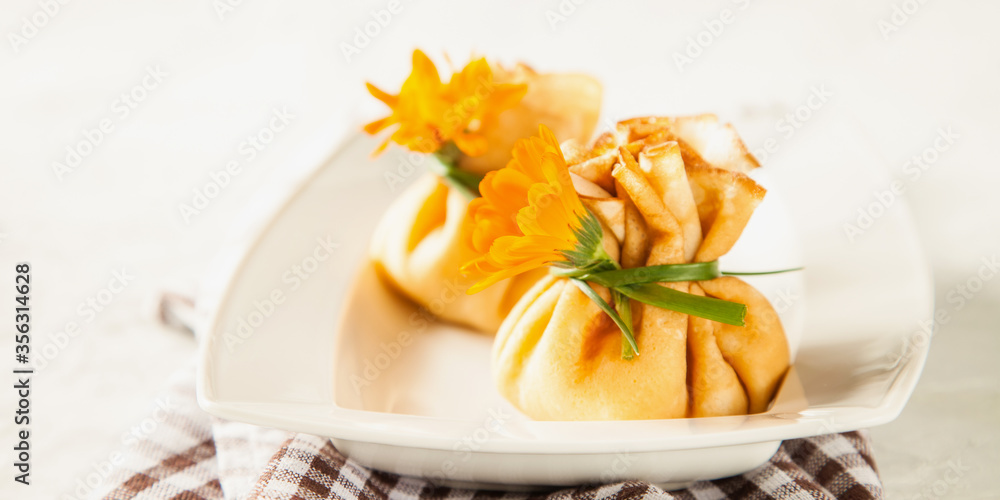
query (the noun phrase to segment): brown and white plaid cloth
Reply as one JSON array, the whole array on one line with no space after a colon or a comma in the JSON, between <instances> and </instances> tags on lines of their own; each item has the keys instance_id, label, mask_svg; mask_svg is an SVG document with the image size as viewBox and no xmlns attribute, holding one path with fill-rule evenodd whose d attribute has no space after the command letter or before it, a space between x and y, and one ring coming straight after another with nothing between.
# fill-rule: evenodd
<instances>
[{"instance_id":1,"label":"brown and white plaid cloth","mask_svg":"<svg viewBox=\"0 0 1000 500\"><path fill-rule=\"evenodd\" d=\"M517 499L621 499L644 498L710 500L733 498L746 499L842 499L859 500L884 498L867 433L861 431L785 441L768 463L746 474L718 480L699 482L683 490L665 491L649 483L628 482L525 493L482 491L442 487L425 480L368 469L345 457L325 438L270 429L213 418L196 406L193 367L187 367L174 376L154 405L155 411L135 428L142 439L132 440L115 463L116 467L92 491L90 497L112 500L158 500L263 499L286 500L353 499L467 499L490 498Z\"/></svg>"}]
</instances>

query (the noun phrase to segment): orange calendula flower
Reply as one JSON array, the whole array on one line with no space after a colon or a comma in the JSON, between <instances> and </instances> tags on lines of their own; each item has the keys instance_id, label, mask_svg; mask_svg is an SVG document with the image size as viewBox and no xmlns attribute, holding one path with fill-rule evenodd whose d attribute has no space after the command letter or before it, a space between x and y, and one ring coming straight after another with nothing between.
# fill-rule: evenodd
<instances>
[{"instance_id":1,"label":"orange calendula flower","mask_svg":"<svg viewBox=\"0 0 1000 500\"><path fill-rule=\"evenodd\" d=\"M519 140L512 151L513 159L502 169L488 173L479 186L482 197L473 200L468 207L472 226L469 233L470 244L481 256L466 264L462 270L487 276L470 288L468 293L475 293L501 280L545 265L568 266L592 261L595 253L604 249L600 246L601 226L582 204L573 186L567 165L556 139L551 131L543 125L540 129L540 136Z\"/></svg>"},{"instance_id":2,"label":"orange calendula flower","mask_svg":"<svg viewBox=\"0 0 1000 500\"><path fill-rule=\"evenodd\" d=\"M472 61L461 70L453 74L447 84L443 83L433 62L421 50L414 50L412 71L403 84L398 95L391 95L368 83L367 88L371 94L392 109L390 116L368 123L363 129L371 135L395 125L399 126L375 153L381 152L391 140L414 151L429 153L436 152L451 141L464 155L477 156L486 152L487 142L482 131L493 124L500 113L517 105L527 90L527 85L496 83L490 65L482 58Z\"/></svg>"}]
</instances>

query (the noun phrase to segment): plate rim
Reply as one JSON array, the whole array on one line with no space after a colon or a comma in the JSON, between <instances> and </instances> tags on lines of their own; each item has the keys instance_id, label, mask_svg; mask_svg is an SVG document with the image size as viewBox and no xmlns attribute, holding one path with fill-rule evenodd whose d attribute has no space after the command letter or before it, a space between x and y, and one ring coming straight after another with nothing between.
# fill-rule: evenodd
<instances>
[{"instance_id":1,"label":"plate rim","mask_svg":"<svg viewBox=\"0 0 1000 500\"><path fill-rule=\"evenodd\" d=\"M425 420L481 426L481 422L350 409L339 406L334 398L328 403L304 403L291 405L302 407L322 407L326 409L324 421L275 413L274 408L287 407L290 403L243 403L214 399L208 367L213 351L210 345L218 334L227 300L239 276L262 239L296 199L336 156L364 136L342 120L337 120L322 128L292 160L295 167L283 169L273 185L266 184L268 193L243 214L248 227L224 245L211 274L206 277L198 309L206 319L204 333L199 339L198 371L196 384L198 404L207 412L221 418L319 435L342 440L416 448L452 450L456 439L453 435L430 435L407 429ZM888 423L899 416L913 392L928 356L930 342L926 342L905 358L905 366L899 368L878 405L870 407L844 406L823 409L827 416L788 418L787 424L716 431L711 433L645 438L640 441L618 440L581 441L564 436L558 439L504 439L502 435L482 443L476 453L519 454L599 454L620 452L623 448L636 452L711 448L807 437L821 434L849 431ZM542 429L551 425L614 428L621 421L530 421L517 424ZM907 200L898 200L907 237L913 237L915 229ZM776 418L772 412L752 415L709 418L714 419L770 420ZM913 250L930 285L929 263L918 244ZM690 422L698 418L628 421L654 426L658 423ZM923 318L930 318L935 307L932 294ZM373 420L378 422L378 428L365 424ZM387 425L399 425L389 432Z\"/></svg>"}]
</instances>

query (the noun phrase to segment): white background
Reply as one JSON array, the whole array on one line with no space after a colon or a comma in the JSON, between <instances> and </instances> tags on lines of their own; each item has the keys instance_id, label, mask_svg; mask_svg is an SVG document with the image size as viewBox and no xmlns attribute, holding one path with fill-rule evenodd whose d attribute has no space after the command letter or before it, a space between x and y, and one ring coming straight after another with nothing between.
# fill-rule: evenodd
<instances>
[{"instance_id":1,"label":"white background","mask_svg":"<svg viewBox=\"0 0 1000 500\"><path fill-rule=\"evenodd\" d=\"M780 148L764 165L774 168L811 168L781 163L781 151L821 138L827 122L848 123L891 175L901 180L935 276L939 308L950 315L938 330L925 374L907 409L897 421L873 431L876 455L890 498L997 498L1000 492L995 472L1000 461L999 279L958 301L956 294L1000 248L996 138L1000 133L1000 37L995 27L1000 3L890 0L807 2L784 0L638 3L558 0L483 3L402 0L400 12L349 61L342 50L388 1L352 2L350 8L329 2L244 0L230 10L211 0L68 2L49 16L35 0L7 0L0 21L0 280L13 281L13 263L31 261L34 346L57 354L32 381L33 486L15 485L11 465L0 466L0 498L55 498L72 491L78 479L124 446L123 433L151 409L153 398L167 376L192 358L194 341L153 322L150 305L164 288L194 294L231 227L273 176L281 176L285 160L333 119L359 123L384 111L362 91L364 79L395 89L409 70L409 53L418 46L439 60L445 51L459 64L473 51L509 62L522 59L545 71L583 71L599 76L606 85L605 116L614 119L636 114L716 112L742 129L751 148L759 148L767 137L778 137ZM201 213L186 221L178 209L233 159L243 167ZM241 143L267 125L274 108L286 108L295 118L253 161L240 151ZM114 126L75 169L59 178L52 166L105 118ZM776 127L818 88L833 94L790 138ZM932 146L942 126L959 135L919 177L903 169L908 159ZM156 66L166 75L126 117L115 102ZM101 291L122 268L135 278L93 317L77 307ZM12 390L0 388L0 458L13 453ZM0 368L14 365L11 329L3 327ZM684 54L701 32L702 52L680 68L673 54ZM70 321L81 324L81 332L62 347L54 345ZM13 307L12 292L0 283L2 303ZM553 26L548 11L566 15ZM0 322L12 322L13 311L0 314ZM894 5L913 12L894 14Z\"/></svg>"}]
</instances>

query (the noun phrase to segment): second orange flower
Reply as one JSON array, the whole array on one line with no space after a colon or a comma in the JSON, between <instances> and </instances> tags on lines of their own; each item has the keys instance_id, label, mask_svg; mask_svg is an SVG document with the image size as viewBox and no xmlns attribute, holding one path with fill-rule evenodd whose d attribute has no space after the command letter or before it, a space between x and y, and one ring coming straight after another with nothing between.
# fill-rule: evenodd
<instances>
[{"instance_id":1,"label":"second orange flower","mask_svg":"<svg viewBox=\"0 0 1000 500\"><path fill-rule=\"evenodd\" d=\"M418 152L431 153L440 151L451 143L466 156L479 156L487 150L487 142L483 134L484 130L493 125L500 113L517 105L526 92L527 85L496 83L491 68L484 58L473 60L461 70L453 74L447 83L443 83L433 62L421 50L415 50L412 59L413 68L397 95L390 95L368 82L367 87L371 94L391 108L392 114L367 124L364 131L373 134L398 124L389 138L384 141L376 152L381 152L391 141Z\"/></svg>"}]
</instances>

